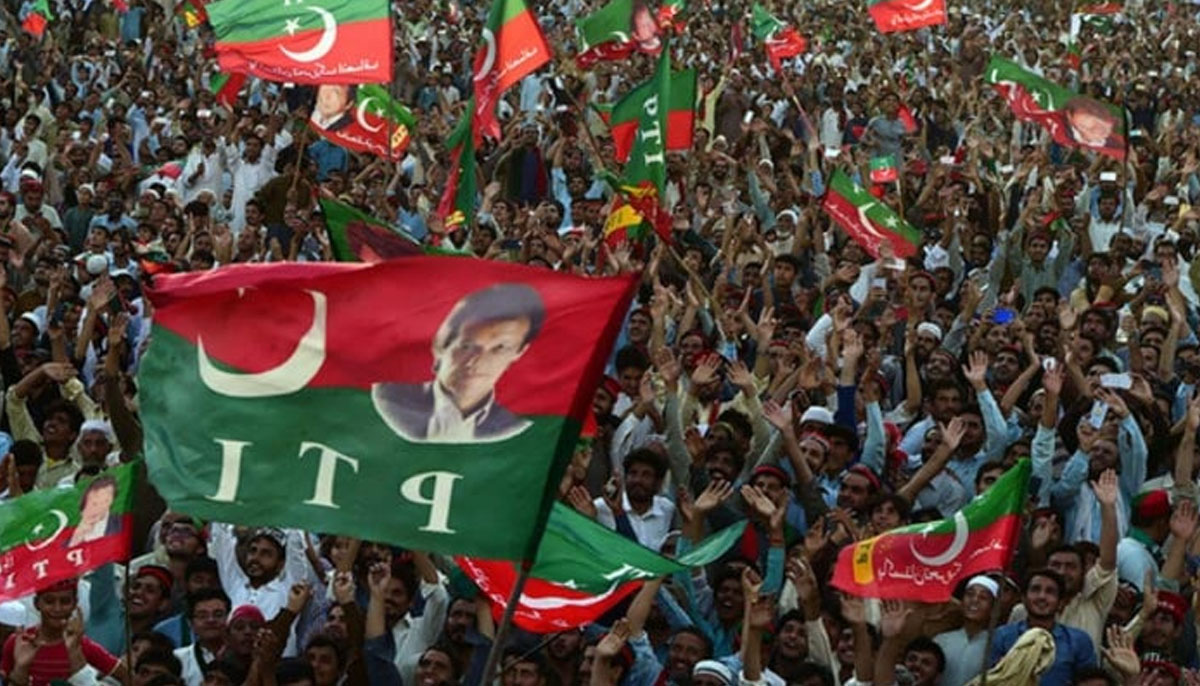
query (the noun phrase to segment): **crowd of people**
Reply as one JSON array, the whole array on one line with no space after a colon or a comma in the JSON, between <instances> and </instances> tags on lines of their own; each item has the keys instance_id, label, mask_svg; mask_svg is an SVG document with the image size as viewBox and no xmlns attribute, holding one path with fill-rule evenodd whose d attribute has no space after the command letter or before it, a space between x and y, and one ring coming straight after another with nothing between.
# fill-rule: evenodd
<instances>
[{"instance_id":1,"label":"crowd of people","mask_svg":"<svg viewBox=\"0 0 1200 686\"><path fill-rule=\"evenodd\" d=\"M474 221L448 232L436 209L452 163L444 142L470 97L472 60L489 3L422 0L395 2L395 94L419 120L403 160L376 159L341 149L308 129L313 87L249 79L232 108L216 103L211 27L186 25L172 0L51 0L52 20L40 38L20 28L37 3L2 0L0 12L0 372L4 380L2 499L64 486L141 455L136 376L155 311L144 293L159 271L205 271L236 263L333 260L317 199L337 198L423 241L465 249L476 256L590 276L640 272L642 281L593 402L597 434L575 454L559 492L563 501L646 547L669 555L734 521L749 520L745 535L718 564L651 582L600 622L543 637L516 631L501 648L500 675L482 673L497 630L491 607L448 558L340 536L201 521L166 508L148 486L138 499L131 571L111 565L0 605L0 678L15 686L124 681L138 686L387 684L545 686L840 686L847 684L962 686L983 675L995 686L1193 686L1200 683L1197 476L1200 364L1200 89L1196 77L1200 19L1193 4L1126 0L1118 14L1071 32L1072 2L967 0L949 5L947 25L883 36L860 2L777 3L768 9L808 39L808 51L773 71L748 26L749 2L696 0L680 15L672 62L699 72L694 145L670 154L664 204L672 214L671 240L605 241L614 145L599 110L651 75L655 60L643 54L579 69L574 20L599 8L598 0L531 0L555 59L507 93L499 108L504 136L478 150L480 196ZM1025 457L1034 473L1013 565L962 580L949 603L883 602L840 594L829 581L841 548L903 525L951 517ZM1052 81L1126 109L1125 161L1059 146L1038 125L1017 121L982 77L994 53ZM915 257L866 251L820 209L830 175L840 168L921 231ZM894 154L900 180L872 184L869 160Z\"/></svg>"}]
</instances>

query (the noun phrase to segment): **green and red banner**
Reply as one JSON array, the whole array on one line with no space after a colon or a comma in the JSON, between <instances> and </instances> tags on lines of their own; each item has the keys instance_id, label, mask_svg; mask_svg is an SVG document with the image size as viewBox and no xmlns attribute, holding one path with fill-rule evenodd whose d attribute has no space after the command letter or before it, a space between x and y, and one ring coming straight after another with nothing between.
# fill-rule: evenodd
<instances>
[{"instance_id":1,"label":"green and red banner","mask_svg":"<svg viewBox=\"0 0 1200 686\"><path fill-rule=\"evenodd\" d=\"M217 72L210 77L209 86L214 95L216 102L228 108L233 108L237 101L238 96L247 79L247 75L243 73L232 73Z\"/></svg>"},{"instance_id":2,"label":"green and red banner","mask_svg":"<svg viewBox=\"0 0 1200 686\"><path fill-rule=\"evenodd\" d=\"M219 67L222 71L247 73L270 81L323 84L391 83L393 74L392 30L387 0L318 0L305 3L275 0L220 0L205 7L216 38L215 45Z\"/></svg>"},{"instance_id":3,"label":"green and red banner","mask_svg":"<svg viewBox=\"0 0 1200 686\"><path fill-rule=\"evenodd\" d=\"M417 123L410 109L393 99L385 86L370 84L351 86L336 84L323 84L316 89L315 100L309 122L311 128L324 138L341 147L358 152L364 152L386 159L396 160L403 156L411 140L411 132Z\"/></svg>"},{"instance_id":4,"label":"green and red banner","mask_svg":"<svg viewBox=\"0 0 1200 686\"><path fill-rule=\"evenodd\" d=\"M136 463L130 463L109 470L93 478L82 480L72 487L40 490L0 503L0 602L25 596L64 580L78 577L86 572L108 563L128 559L130 554L133 500Z\"/></svg>"},{"instance_id":5,"label":"green and red banner","mask_svg":"<svg viewBox=\"0 0 1200 686\"><path fill-rule=\"evenodd\" d=\"M756 38L763 42L770 63L777 72L781 70L782 60L802 54L807 50L807 42L794 27L789 26L771 14L764 6L757 2L753 5L751 21L752 30Z\"/></svg>"},{"instance_id":6,"label":"green and red banner","mask_svg":"<svg viewBox=\"0 0 1200 686\"><path fill-rule=\"evenodd\" d=\"M694 131L696 99L696 73L693 68L678 72L673 72L670 77L668 106L666 114L666 150L671 151L686 151L692 147ZM617 102L606 116L611 128L615 152L615 159L622 164L628 161L636 140L639 123L649 98L656 93L659 83L653 78L636 87Z\"/></svg>"},{"instance_id":7,"label":"green and red banner","mask_svg":"<svg viewBox=\"0 0 1200 686\"><path fill-rule=\"evenodd\" d=\"M333 200L322 198L320 202L335 259L340 262L359 262L374 263L396 258L423 254L423 249L416 239L349 205Z\"/></svg>"},{"instance_id":8,"label":"green and red banner","mask_svg":"<svg viewBox=\"0 0 1200 686\"><path fill-rule=\"evenodd\" d=\"M184 0L174 8L177 16L181 18L184 24L187 29L194 29L209 19L208 18L204 0Z\"/></svg>"},{"instance_id":9,"label":"green and red banner","mask_svg":"<svg viewBox=\"0 0 1200 686\"><path fill-rule=\"evenodd\" d=\"M1030 460L1022 459L984 493L973 500L951 518L934 522L905 526L843 548L839 554L832 581L833 586L850 595L882 599L912 600L929 603L945 602L951 598L958 581L982 572L1006 569L1012 560L1021 526L1021 514L1028 498L1027 492L1031 471Z\"/></svg>"},{"instance_id":10,"label":"green and red banner","mask_svg":"<svg viewBox=\"0 0 1200 686\"><path fill-rule=\"evenodd\" d=\"M53 19L53 14L49 5L49 0L37 0L29 11L22 23L22 29L36 38L41 39L49 22Z\"/></svg>"},{"instance_id":11,"label":"green and red banner","mask_svg":"<svg viewBox=\"0 0 1200 686\"><path fill-rule=\"evenodd\" d=\"M448 233L464 227L468 228L473 225L476 207L478 182L476 176L475 131L476 106L474 95L468 102L461 119L446 141L451 150L451 166L436 213Z\"/></svg>"},{"instance_id":12,"label":"green and red banner","mask_svg":"<svg viewBox=\"0 0 1200 686\"><path fill-rule=\"evenodd\" d=\"M822 207L843 230L873 256L878 259L881 245L886 241L891 244L897 257L905 259L916 254L921 243L921 233L873 195L858 185L839 168L831 179Z\"/></svg>"},{"instance_id":13,"label":"green and red banner","mask_svg":"<svg viewBox=\"0 0 1200 686\"><path fill-rule=\"evenodd\" d=\"M645 0L613 0L592 14L577 20L576 25L579 35L580 43L576 60L579 67L585 69L599 61L610 61L624 59L635 52L656 55L663 51L660 17L672 21L680 8L661 8L657 17Z\"/></svg>"},{"instance_id":14,"label":"green and red banner","mask_svg":"<svg viewBox=\"0 0 1200 686\"><path fill-rule=\"evenodd\" d=\"M385 542L412 549L510 560L531 559L614 341L637 286L637 278L585 278L493 261L420 256L374 264L292 263L229 266L219 270L159 276L148 294L156 309L152 343L140 367L141 406L150 478L171 507L200 518L256 526L288 526Z\"/></svg>"},{"instance_id":15,"label":"green and red banner","mask_svg":"<svg viewBox=\"0 0 1200 686\"><path fill-rule=\"evenodd\" d=\"M476 102L476 111L474 119L474 134L477 144L483 137L500 140L501 130L496 114L496 106L505 91L551 60L551 51L536 17L523 0L493 0L486 24L482 31L483 44L474 57L474 98Z\"/></svg>"},{"instance_id":16,"label":"green and red banner","mask_svg":"<svg viewBox=\"0 0 1200 686\"><path fill-rule=\"evenodd\" d=\"M1126 137L1125 116L1123 110L1104 102L1069 90L1024 69L1015 63L994 55L985 70L985 81L1004 97L1013 113L1018 119L1036 123L1043 127L1059 145L1089 149L1123 161L1126 154Z\"/></svg>"},{"instance_id":17,"label":"green and red banner","mask_svg":"<svg viewBox=\"0 0 1200 686\"><path fill-rule=\"evenodd\" d=\"M669 125L668 108L660 104L672 102L671 87L670 50L664 49L659 56L654 74L648 83L649 91L642 103L638 117L637 131L629 158L624 168L620 185L645 190L652 190L657 193L656 202L663 197L666 181L666 141L669 136Z\"/></svg>"},{"instance_id":18,"label":"green and red banner","mask_svg":"<svg viewBox=\"0 0 1200 686\"><path fill-rule=\"evenodd\" d=\"M923 27L943 24L947 22L946 0L868 0L868 10L879 31L885 33L916 30Z\"/></svg>"},{"instance_id":19,"label":"green and red banner","mask_svg":"<svg viewBox=\"0 0 1200 686\"><path fill-rule=\"evenodd\" d=\"M551 511L531 572L514 613L514 624L532 633L550 633L582 626L597 620L607 611L641 587L643 581L689 570L717 560L742 537L746 522L738 522L712 535L676 559L670 559L625 537L560 503L556 503ZM512 593L517 575L516 566L510 562L458 557L455 561L491 602L493 613L499 619Z\"/></svg>"},{"instance_id":20,"label":"green and red banner","mask_svg":"<svg viewBox=\"0 0 1200 686\"><path fill-rule=\"evenodd\" d=\"M895 157L894 155L884 155L870 158L870 180L874 183L889 183L897 181L899 177Z\"/></svg>"}]
</instances>

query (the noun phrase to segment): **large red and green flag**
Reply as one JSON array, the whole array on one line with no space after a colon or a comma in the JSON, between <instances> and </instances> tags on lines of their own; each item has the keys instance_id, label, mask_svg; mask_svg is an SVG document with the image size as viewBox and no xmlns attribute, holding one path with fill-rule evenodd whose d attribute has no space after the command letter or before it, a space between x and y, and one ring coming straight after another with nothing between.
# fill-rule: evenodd
<instances>
[{"instance_id":1,"label":"large red and green flag","mask_svg":"<svg viewBox=\"0 0 1200 686\"><path fill-rule=\"evenodd\" d=\"M764 7L757 2L753 5L751 21L752 30L756 38L763 42L770 63L776 71L781 71L781 60L803 54L807 48L807 42L794 27L788 25L774 16Z\"/></svg>"},{"instance_id":2,"label":"large red and green flag","mask_svg":"<svg viewBox=\"0 0 1200 686\"><path fill-rule=\"evenodd\" d=\"M387 0L322 0L319 4L274 0L220 0L205 7L216 38L215 45L219 68L228 72L244 72L270 81L323 84L391 83L393 74L392 31Z\"/></svg>"},{"instance_id":3,"label":"large red and green flag","mask_svg":"<svg viewBox=\"0 0 1200 686\"><path fill-rule=\"evenodd\" d=\"M1027 492L1031 471L1029 459L1022 459L985 492L948 519L902 527L843 548L839 554L831 584L842 591L855 596L937 603L949 600L960 580L982 572L1006 569L1012 560L1021 526L1021 515L1028 498Z\"/></svg>"},{"instance_id":4,"label":"large red and green flag","mask_svg":"<svg viewBox=\"0 0 1200 686\"><path fill-rule=\"evenodd\" d=\"M661 104L671 102L670 49L663 49L658 59L655 72L648 84L650 90L642 101L633 145L623 171L621 185L656 193L655 202L659 202L665 193L666 173L666 141L669 127L668 108Z\"/></svg>"},{"instance_id":5,"label":"large red and green flag","mask_svg":"<svg viewBox=\"0 0 1200 686\"><path fill-rule=\"evenodd\" d=\"M879 258L881 244L890 242L897 257L905 259L916 254L921 242L921 233L886 205L857 184L840 169L835 171L822 204L823 208L839 226L874 257Z\"/></svg>"},{"instance_id":6,"label":"large red and green flag","mask_svg":"<svg viewBox=\"0 0 1200 686\"><path fill-rule=\"evenodd\" d=\"M663 48L660 23L645 0L613 0L592 14L575 21L580 42L576 59L578 65L585 69L599 61L624 59L635 52L657 55Z\"/></svg>"},{"instance_id":7,"label":"large red and green flag","mask_svg":"<svg viewBox=\"0 0 1200 686\"><path fill-rule=\"evenodd\" d=\"M411 140L411 132L417 123L410 109L392 98L386 87L378 84L365 84L354 86L327 84L316 89L315 101L309 121L310 127L327 140L349 150L368 153L386 159L399 159L403 156Z\"/></svg>"},{"instance_id":8,"label":"large red and green flag","mask_svg":"<svg viewBox=\"0 0 1200 686\"><path fill-rule=\"evenodd\" d=\"M879 31L885 33L914 30L919 28L947 23L946 0L868 0L868 10Z\"/></svg>"},{"instance_id":9,"label":"large red and green flag","mask_svg":"<svg viewBox=\"0 0 1200 686\"><path fill-rule=\"evenodd\" d=\"M205 0L184 0L176 6L175 11L178 17L182 19L185 27L189 29L194 29L209 19L205 7Z\"/></svg>"},{"instance_id":10,"label":"large red and green flag","mask_svg":"<svg viewBox=\"0 0 1200 686\"><path fill-rule=\"evenodd\" d=\"M129 463L109 470L93 478L82 480L72 487L37 491L0 503L0 601L23 597L111 562L128 559L130 551L135 473L139 463Z\"/></svg>"},{"instance_id":11,"label":"large red and green flag","mask_svg":"<svg viewBox=\"0 0 1200 686\"><path fill-rule=\"evenodd\" d=\"M1059 145L1089 149L1123 161L1126 154L1126 132L1124 111L1102 101L1076 93L1024 69L1015 63L993 55L985 72L985 81L1004 97L1013 113L1020 120L1034 122L1045 128Z\"/></svg>"},{"instance_id":12,"label":"large red and green flag","mask_svg":"<svg viewBox=\"0 0 1200 686\"><path fill-rule=\"evenodd\" d=\"M374 263L396 258L423 254L423 249L416 239L349 205L337 201L321 198L320 203L330 240L330 245L335 258L338 262L361 262Z\"/></svg>"},{"instance_id":13,"label":"large red and green flag","mask_svg":"<svg viewBox=\"0 0 1200 686\"><path fill-rule=\"evenodd\" d=\"M37 0L29 11L22 23L22 28L30 34L39 39L43 36L48 23L53 19L53 14L50 8L49 0Z\"/></svg>"},{"instance_id":14,"label":"large red and green flag","mask_svg":"<svg viewBox=\"0 0 1200 686\"><path fill-rule=\"evenodd\" d=\"M210 77L209 86L215 97L216 102L228 108L233 108L236 103L239 94L247 79L247 75L243 73L233 73L217 72Z\"/></svg>"},{"instance_id":15,"label":"large red and green flag","mask_svg":"<svg viewBox=\"0 0 1200 686\"><path fill-rule=\"evenodd\" d=\"M696 73L693 68L679 72L673 72L670 77L668 106L666 113L666 149L671 152L691 149L693 141L696 101ZM656 93L659 85L655 77L636 87L618 101L607 115L606 120L610 125L615 151L615 159L621 163L627 162L634 147L642 115L645 109L647 99Z\"/></svg>"},{"instance_id":16,"label":"large red and green flag","mask_svg":"<svg viewBox=\"0 0 1200 686\"><path fill-rule=\"evenodd\" d=\"M608 356L638 284L634 277L589 279L493 261L419 256L374 264L296 263L233 266L214 271L159 276L149 294L156 308L152 343L140 367L141 401L150 479L172 508L201 518L254 526L289 526L390 543L412 549L507 560L531 560Z\"/></svg>"},{"instance_id":17,"label":"large red and green flag","mask_svg":"<svg viewBox=\"0 0 1200 686\"><path fill-rule=\"evenodd\" d=\"M458 124L447 139L447 144L451 150L451 165L436 214L442 220L445 231L450 232L473 225L477 199L477 190L475 140L474 136L476 111L475 96L471 97Z\"/></svg>"},{"instance_id":18,"label":"large red and green flag","mask_svg":"<svg viewBox=\"0 0 1200 686\"><path fill-rule=\"evenodd\" d=\"M536 633L550 633L582 626L595 621L642 585L644 580L686 571L717 560L742 537L746 522L742 521L717 532L675 559L670 559L625 537L557 502L551 512L528 579L514 612L514 623L523 629ZM455 561L491 602L493 613L499 619L511 595L517 575L516 566L510 562L458 557Z\"/></svg>"},{"instance_id":19,"label":"large red and green flag","mask_svg":"<svg viewBox=\"0 0 1200 686\"><path fill-rule=\"evenodd\" d=\"M681 34L687 27L682 15L686 8L686 0L664 0L660 6L657 13L657 21L660 29L670 27L674 29L676 33Z\"/></svg>"},{"instance_id":20,"label":"large red and green flag","mask_svg":"<svg viewBox=\"0 0 1200 686\"><path fill-rule=\"evenodd\" d=\"M898 177L898 173L895 156L893 155L874 156L870 160L870 178L873 183L888 183L897 181Z\"/></svg>"},{"instance_id":21,"label":"large red and green flag","mask_svg":"<svg viewBox=\"0 0 1200 686\"><path fill-rule=\"evenodd\" d=\"M484 137L500 140L501 130L496 114L498 101L506 90L551 60L551 51L536 17L523 0L493 0L486 24L482 31L483 44L475 55L473 80L476 109L474 120L476 144Z\"/></svg>"}]
</instances>

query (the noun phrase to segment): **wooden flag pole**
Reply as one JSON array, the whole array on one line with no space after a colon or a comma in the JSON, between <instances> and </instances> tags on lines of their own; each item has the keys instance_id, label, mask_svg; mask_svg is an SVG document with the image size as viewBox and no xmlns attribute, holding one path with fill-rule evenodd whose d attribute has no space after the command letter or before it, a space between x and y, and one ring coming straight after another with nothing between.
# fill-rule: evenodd
<instances>
[{"instance_id":1,"label":"wooden flag pole","mask_svg":"<svg viewBox=\"0 0 1200 686\"><path fill-rule=\"evenodd\" d=\"M501 622L498 627L482 673L482 684L486 686L492 683L496 675L497 668L501 667L500 660L505 642L509 631L525 585L531 574L533 563L528 560L523 560L520 564L519 572L512 591L505 607Z\"/></svg>"}]
</instances>

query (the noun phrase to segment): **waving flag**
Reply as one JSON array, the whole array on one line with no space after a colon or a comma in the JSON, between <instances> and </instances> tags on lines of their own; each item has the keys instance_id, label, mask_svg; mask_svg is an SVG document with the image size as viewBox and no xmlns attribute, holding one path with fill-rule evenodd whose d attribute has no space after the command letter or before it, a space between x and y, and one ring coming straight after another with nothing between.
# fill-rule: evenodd
<instances>
[{"instance_id":1,"label":"waving flag","mask_svg":"<svg viewBox=\"0 0 1200 686\"><path fill-rule=\"evenodd\" d=\"M236 102L239 94L247 79L246 75L242 73L228 73L218 72L210 77L210 89L213 93L217 102L227 107L232 108Z\"/></svg>"},{"instance_id":2,"label":"waving flag","mask_svg":"<svg viewBox=\"0 0 1200 686\"><path fill-rule=\"evenodd\" d=\"M880 246L886 241L892 244L896 256L905 259L916 254L921 242L921 233L867 191L859 186L839 169L834 173L822 205L823 209L858 243L872 255L878 259Z\"/></svg>"},{"instance_id":3,"label":"waving flag","mask_svg":"<svg viewBox=\"0 0 1200 686\"><path fill-rule=\"evenodd\" d=\"M502 133L496 114L497 103L506 90L551 60L551 51L534 14L528 8L523 0L494 0L483 33L484 45L476 53L474 65L474 93L476 108L473 127L477 144L484 136L498 141Z\"/></svg>"},{"instance_id":4,"label":"waving flag","mask_svg":"<svg viewBox=\"0 0 1200 686\"><path fill-rule=\"evenodd\" d=\"M398 159L403 157L411 139L410 132L416 124L415 117L407 107L393 99L385 87L377 84L366 84L355 86L325 84L318 87L309 126L327 140L346 149L367 153L386 159Z\"/></svg>"},{"instance_id":5,"label":"waving flag","mask_svg":"<svg viewBox=\"0 0 1200 686\"><path fill-rule=\"evenodd\" d=\"M447 233L462 227L471 227L474 221L477 196L475 140L473 133L476 129L474 122L476 115L475 99L473 96L468 103L461 120L445 142L451 149L451 168L437 210L437 216L441 218Z\"/></svg>"},{"instance_id":6,"label":"waving flag","mask_svg":"<svg viewBox=\"0 0 1200 686\"><path fill-rule=\"evenodd\" d=\"M422 254L423 250L419 242L411 236L405 234L353 207L337 201L322 198L320 202L334 256L339 262L364 262L373 263L395 258Z\"/></svg>"},{"instance_id":7,"label":"waving flag","mask_svg":"<svg viewBox=\"0 0 1200 686\"><path fill-rule=\"evenodd\" d=\"M644 0L613 0L601 9L576 21L580 39L579 53L576 58L577 64L585 69L602 60L621 60L635 52L657 55L662 49L661 24ZM667 19L673 19L679 8L667 9Z\"/></svg>"},{"instance_id":8,"label":"waving flag","mask_svg":"<svg viewBox=\"0 0 1200 686\"><path fill-rule=\"evenodd\" d=\"M157 276L149 296L155 306L153 341L140 367L141 406L150 479L172 508L206 519L256 526L292 526L442 553L512 560L531 559L612 346L637 287L637 278L583 278L494 261L417 256L373 264L301 263L234 265L215 271ZM454 411L467 422L448 419Z\"/></svg>"},{"instance_id":9,"label":"waving flag","mask_svg":"<svg viewBox=\"0 0 1200 686\"><path fill-rule=\"evenodd\" d=\"M1034 122L1046 129L1057 143L1064 146L1090 149L1122 161L1126 153L1126 132L1124 111L1098 100L1071 91L1022 68L1014 62L993 56L985 71L985 81L990 84L1004 97L1013 113L1020 120Z\"/></svg>"},{"instance_id":10,"label":"waving flag","mask_svg":"<svg viewBox=\"0 0 1200 686\"><path fill-rule=\"evenodd\" d=\"M1029 459L1021 459L992 486L949 519L899 528L843 548L836 564L832 585L848 594L881 599L913 600L928 603L945 602L951 598L956 585L960 580L981 572L1006 569L1012 560L1021 526L1021 514L1028 498L1027 492L1031 469Z\"/></svg>"},{"instance_id":11,"label":"waving flag","mask_svg":"<svg viewBox=\"0 0 1200 686\"><path fill-rule=\"evenodd\" d=\"M669 575L707 564L720 558L742 535L746 524L743 520L716 533L676 560L668 559L559 503L552 510L531 572L514 615L515 625L535 633L550 633L589 624L641 587L643 580ZM493 612L499 619L515 586L517 571L513 563L458 557L455 562L476 583L491 602Z\"/></svg>"},{"instance_id":12,"label":"waving flag","mask_svg":"<svg viewBox=\"0 0 1200 686\"><path fill-rule=\"evenodd\" d=\"M868 10L879 31L885 33L914 30L919 28L946 23L947 16L945 0L868 0Z\"/></svg>"},{"instance_id":13,"label":"waving flag","mask_svg":"<svg viewBox=\"0 0 1200 686\"><path fill-rule=\"evenodd\" d=\"M669 96L666 119L666 149L672 151L691 149L693 142L696 96L696 70L689 69L679 72L673 72L670 77ZM615 159L622 164L628 161L636 140L639 123L648 98L655 94L658 87L657 80L653 78L636 87L617 102L608 114L615 150Z\"/></svg>"},{"instance_id":14,"label":"waving flag","mask_svg":"<svg viewBox=\"0 0 1200 686\"><path fill-rule=\"evenodd\" d=\"M277 0L220 0L205 6L216 40L215 45L220 69L229 72L243 72L273 81L319 84L391 83L393 74L392 31L387 0L324 0L320 3L281 2Z\"/></svg>"},{"instance_id":15,"label":"waving flag","mask_svg":"<svg viewBox=\"0 0 1200 686\"><path fill-rule=\"evenodd\" d=\"M762 5L756 2L753 6L752 13L752 29L756 38L764 43L768 58L772 66L777 72L781 70L781 64L783 59L794 57L804 53L807 48L807 41L798 33L794 27L789 26L769 13Z\"/></svg>"}]
</instances>

